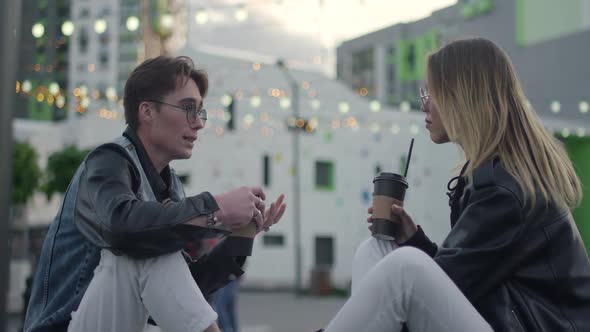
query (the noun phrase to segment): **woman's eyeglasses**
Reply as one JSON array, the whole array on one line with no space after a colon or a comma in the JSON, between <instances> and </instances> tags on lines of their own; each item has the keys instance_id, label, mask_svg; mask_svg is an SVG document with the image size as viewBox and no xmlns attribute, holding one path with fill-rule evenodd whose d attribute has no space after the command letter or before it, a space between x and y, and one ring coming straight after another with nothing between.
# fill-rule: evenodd
<instances>
[{"instance_id":1,"label":"woman's eyeglasses","mask_svg":"<svg viewBox=\"0 0 590 332\"><path fill-rule=\"evenodd\" d=\"M428 92L423 88L420 88L420 103L421 111L426 111L428 106L429 106L430 100L430 96Z\"/></svg>"}]
</instances>

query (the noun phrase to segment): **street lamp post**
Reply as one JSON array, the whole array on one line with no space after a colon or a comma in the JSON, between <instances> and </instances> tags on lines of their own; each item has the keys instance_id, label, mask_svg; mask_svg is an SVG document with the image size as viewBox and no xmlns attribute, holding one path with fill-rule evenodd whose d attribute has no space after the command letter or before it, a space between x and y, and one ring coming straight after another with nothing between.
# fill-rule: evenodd
<instances>
[{"instance_id":1,"label":"street lamp post","mask_svg":"<svg viewBox=\"0 0 590 332\"><path fill-rule=\"evenodd\" d=\"M7 324L6 306L10 258L8 245L10 230L10 197L12 178L12 116L15 93L15 84L16 54L14 45L18 45L18 38L21 7L21 0L7 1L4 6L5 8L0 15L0 48L5 51L0 52L0 247L0 332L6 331Z\"/></svg>"},{"instance_id":2,"label":"street lamp post","mask_svg":"<svg viewBox=\"0 0 590 332\"><path fill-rule=\"evenodd\" d=\"M300 196L301 192L300 187L300 175L299 140L300 131L296 126L292 131L293 135L292 140L293 147L292 152L294 184L293 185L293 214L294 218L293 222L294 232L295 275L295 294L302 294L302 282L301 275L302 271L301 224L301 205ZM296 122L299 118L299 86L297 81L291 73L283 60L279 59L275 65L281 69L290 85L292 97L292 114Z\"/></svg>"}]
</instances>

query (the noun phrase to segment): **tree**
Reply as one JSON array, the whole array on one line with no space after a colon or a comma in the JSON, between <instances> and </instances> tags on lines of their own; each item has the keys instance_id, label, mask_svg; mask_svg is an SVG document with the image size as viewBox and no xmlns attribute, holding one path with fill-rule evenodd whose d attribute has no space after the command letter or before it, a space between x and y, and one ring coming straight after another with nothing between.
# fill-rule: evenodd
<instances>
[{"instance_id":1,"label":"tree","mask_svg":"<svg viewBox=\"0 0 590 332\"><path fill-rule=\"evenodd\" d=\"M38 188L41 176L41 171L38 165L38 155L32 145L27 142L17 142L14 144L13 157L13 189L11 198L13 203L17 205L25 204L32 196L37 188Z\"/></svg>"},{"instance_id":2,"label":"tree","mask_svg":"<svg viewBox=\"0 0 590 332\"><path fill-rule=\"evenodd\" d=\"M43 186L43 191L47 196L49 200L55 192L65 193L69 184L77 169L90 150L80 150L75 146L71 145L60 151L54 153L49 157L46 172L46 180Z\"/></svg>"}]
</instances>

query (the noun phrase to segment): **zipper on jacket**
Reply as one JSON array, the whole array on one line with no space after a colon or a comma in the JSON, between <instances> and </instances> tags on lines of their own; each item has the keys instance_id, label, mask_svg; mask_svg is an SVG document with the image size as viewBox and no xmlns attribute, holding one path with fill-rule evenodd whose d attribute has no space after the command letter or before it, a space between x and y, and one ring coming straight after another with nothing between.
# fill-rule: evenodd
<instances>
[{"instance_id":1,"label":"zipper on jacket","mask_svg":"<svg viewBox=\"0 0 590 332\"><path fill-rule=\"evenodd\" d=\"M518 317L518 316L514 310L512 309L511 311L517 323L520 328L521 331L525 332L525 330L519 318Z\"/></svg>"}]
</instances>

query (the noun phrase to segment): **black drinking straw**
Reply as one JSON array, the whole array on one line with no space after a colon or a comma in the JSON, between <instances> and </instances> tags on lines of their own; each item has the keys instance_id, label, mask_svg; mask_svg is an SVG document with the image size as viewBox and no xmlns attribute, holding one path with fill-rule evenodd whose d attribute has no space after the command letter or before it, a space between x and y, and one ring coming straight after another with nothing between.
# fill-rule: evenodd
<instances>
[{"instance_id":1,"label":"black drinking straw","mask_svg":"<svg viewBox=\"0 0 590 332\"><path fill-rule=\"evenodd\" d=\"M404 175L405 178L407 178L407 174L411 158L413 147L414 142L414 138L411 139L411 143L410 145L407 159L406 164Z\"/></svg>"}]
</instances>

